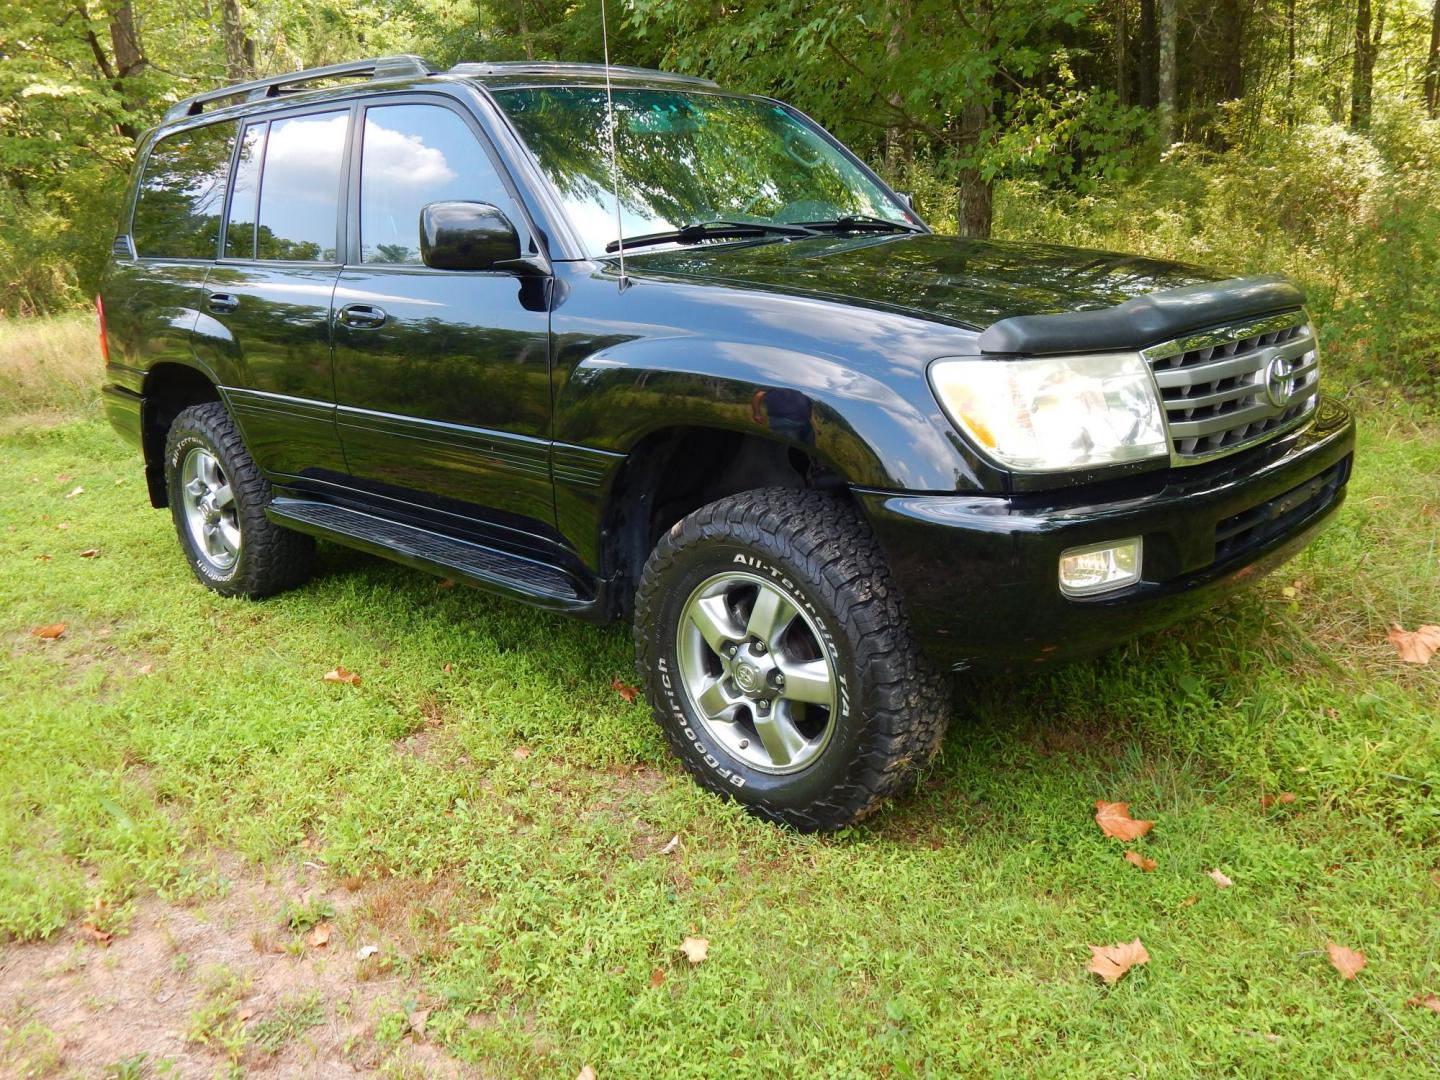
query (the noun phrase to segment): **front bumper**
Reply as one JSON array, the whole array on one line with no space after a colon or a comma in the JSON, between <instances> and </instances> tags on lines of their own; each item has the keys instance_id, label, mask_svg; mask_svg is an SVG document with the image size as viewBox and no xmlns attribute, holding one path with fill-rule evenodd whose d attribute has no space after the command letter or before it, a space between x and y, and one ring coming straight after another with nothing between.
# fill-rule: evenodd
<instances>
[{"instance_id":1,"label":"front bumper","mask_svg":"<svg viewBox=\"0 0 1440 1080\"><path fill-rule=\"evenodd\" d=\"M1009 496L899 494L862 490L854 492L884 547L920 644L939 662L949 667L1065 659L1091 654L1197 613L1295 555L1329 522L1343 501L1353 456L1356 428L1347 410L1325 399L1307 424L1266 445L1205 466L1173 469L1122 483L1059 493ZM1064 550L1138 536L1145 540L1142 581L1114 592L1085 599L1066 598L1059 589L1058 562Z\"/></svg>"}]
</instances>

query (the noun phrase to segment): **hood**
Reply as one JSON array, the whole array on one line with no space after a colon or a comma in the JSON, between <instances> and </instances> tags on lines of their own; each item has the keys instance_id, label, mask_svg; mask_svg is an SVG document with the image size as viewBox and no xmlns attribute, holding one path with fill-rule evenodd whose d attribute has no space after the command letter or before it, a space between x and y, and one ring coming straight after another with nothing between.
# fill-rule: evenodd
<instances>
[{"instance_id":1,"label":"hood","mask_svg":"<svg viewBox=\"0 0 1440 1080\"><path fill-rule=\"evenodd\" d=\"M708 244L667 251L626 253L630 271L638 275L681 276L899 311L977 330L1009 317L1104 309L1153 292L1219 280L1221 276L1190 266L1148 258L1042 244L1006 242L924 234L829 236L783 242Z\"/></svg>"}]
</instances>

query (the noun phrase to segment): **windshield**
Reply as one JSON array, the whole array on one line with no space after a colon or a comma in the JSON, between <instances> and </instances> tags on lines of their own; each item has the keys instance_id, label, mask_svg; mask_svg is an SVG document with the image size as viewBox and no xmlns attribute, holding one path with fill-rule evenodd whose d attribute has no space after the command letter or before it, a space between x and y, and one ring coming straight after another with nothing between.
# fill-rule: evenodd
<instances>
[{"instance_id":1,"label":"windshield","mask_svg":"<svg viewBox=\"0 0 1440 1080\"><path fill-rule=\"evenodd\" d=\"M712 221L794 223L867 216L912 227L919 223L830 140L778 104L757 99L669 90L617 88L613 91L621 212L619 234L628 239ZM496 91L495 95L558 192L589 254L599 257L617 237L604 87L547 87Z\"/></svg>"}]
</instances>

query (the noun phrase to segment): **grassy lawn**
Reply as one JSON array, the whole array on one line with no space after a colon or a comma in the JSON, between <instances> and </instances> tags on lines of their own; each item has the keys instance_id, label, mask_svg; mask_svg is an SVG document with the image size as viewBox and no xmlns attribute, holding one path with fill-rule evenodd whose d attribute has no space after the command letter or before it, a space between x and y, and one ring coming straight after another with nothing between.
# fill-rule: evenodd
<instances>
[{"instance_id":1,"label":"grassy lawn","mask_svg":"<svg viewBox=\"0 0 1440 1080\"><path fill-rule=\"evenodd\" d=\"M322 546L320 574L306 588L261 604L219 599L185 569L167 513L148 509L138 460L95 418L9 420L0 439L0 787L0 970L42 948L94 957L173 910L225 931L224 904L244 892L269 924L239 943L246 972L331 960L308 993L245 1017L246 983L232 970L198 972L172 1027L210 1067L264 1070L336 1011L355 949L370 942L403 996L344 1015L353 1063L404 1074L473 1067L483 1076L573 1076L587 1063L602 1077L1037 1075L1043 1076L1432 1075L1440 1066L1440 1014L1406 1002L1440 990L1440 664L1402 666L1385 636L1388 624L1440 623L1440 423L1397 404L1364 407L1358 468L1341 522L1295 562L1211 616L1081 665L965 679L943 755L917 795L836 838L802 837L761 823L699 791L670 759L643 703L627 704L610 683L634 678L628 635L525 609L336 547ZM45 982L0 1007L0 1071L85 1071L42 1006ZM1087 973L1088 947L1141 938L1152 959L1111 987ZM1131 846L1103 836L1093 820L1095 799L1126 801L1156 828ZM1329 940L1364 951L1369 964L1345 982L1325 958ZM678 948L687 935L710 940L708 959L692 966ZM358 687L321 681L338 663L362 677ZM1147 874L1121 858L1127 846L1158 862ZM327 954L312 938L316 923L334 927ZM65 635L41 641L30 630L60 621ZM101 1000L73 1022L104 1023ZM400 1053L423 1041L432 1060ZM139 1067L159 1074L160 1048Z\"/></svg>"}]
</instances>

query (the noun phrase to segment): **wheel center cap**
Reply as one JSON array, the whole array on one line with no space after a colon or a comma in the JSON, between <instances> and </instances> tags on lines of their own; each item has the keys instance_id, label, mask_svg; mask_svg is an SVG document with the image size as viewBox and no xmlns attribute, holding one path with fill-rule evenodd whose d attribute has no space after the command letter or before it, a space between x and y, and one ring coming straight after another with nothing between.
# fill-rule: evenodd
<instances>
[{"instance_id":1,"label":"wheel center cap","mask_svg":"<svg viewBox=\"0 0 1440 1080\"><path fill-rule=\"evenodd\" d=\"M735 683L744 693L752 694L765 685L765 677L760 674L760 669L747 660L743 660L735 666Z\"/></svg>"}]
</instances>

